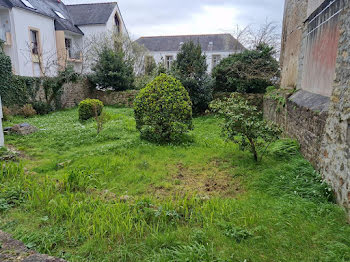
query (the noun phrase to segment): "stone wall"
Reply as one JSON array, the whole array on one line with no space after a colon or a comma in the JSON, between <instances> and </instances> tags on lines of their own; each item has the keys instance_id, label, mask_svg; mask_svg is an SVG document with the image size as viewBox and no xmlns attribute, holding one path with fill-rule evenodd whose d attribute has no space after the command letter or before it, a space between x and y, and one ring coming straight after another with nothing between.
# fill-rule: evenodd
<instances>
[{"instance_id":1,"label":"stone wall","mask_svg":"<svg viewBox=\"0 0 350 262\"><path fill-rule=\"evenodd\" d=\"M284 108L275 100L267 97L264 102L264 118L277 122L283 128L288 136L296 139L300 142L303 155L320 171L325 179L335 191L338 203L346 207L350 220L350 69L350 5L349 0L286 0L282 46L282 88L289 88L295 75L297 79L296 87L299 91L287 98ZM300 16L287 13L294 9L296 3L307 4L308 10L303 25L303 35L301 39L291 39L286 36L291 29L287 25L295 26L294 30L299 30L298 24L303 15L301 11ZM299 57L297 74L291 69L289 61L294 61L295 57ZM299 49L298 53L293 53Z\"/></svg>"},{"instance_id":2,"label":"stone wall","mask_svg":"<svg viewBox=\"0 0 350 262\"><path fill-rule=\"evenodd\" d=\"M344 206L347 210L350 218L350 69L350 12L349 1L346 1L345 7L340 19L341 20L340 29L340 36L337 61L336 66L336 75L333 87L333 91L330 104L327 122L325 128L325 134L323 137L320 154L320 168L326 179L332 186L336 192L338 202Z\"/></svg>"},{"instance_id":3,"label":"stone wall","mask_svg":"<svg viewBox=\"0 0 350 262\"><path fill-rule=\"evenodd\" d=\"M93 98L101 100L104 104L105 105L117 105L131 107L133 106L133 102L139 91L137 90L133 90L117 92L111 91L100 91L96 90L90 93L90 97Z\"/></svg>"},{"instance_id":4,"label":"stone wall","mask_svg":"<svg viewBox=\"0 0 350 262\"><path fill-rule=\"evenodd\" d=\"M62 108L71 108L76 106L83 100L90 97L90 91L89 84L87 80L83 79L84 80L79 81L76 83L70 83L64 84L62 93L61 98L61 104Z\"/></svg>"},{"instance_id":5,"label":"stone wall","mask_svg":"<svg viewBox=\"0 0 350 262\"><path fill-rule=\"evenodd\" d=\"M72 108L76 106L83 100L88 98L97 99L101 100L105 105L119 105L123 106L132 107L135 98L139 91L137 90L119 91L121 92L110 91L106 91L92 90L87 80L83 79L75 83L70 83L64 84L60 98L60 102L63 109ZM41 87L38 92L36 98L37 101L45 101L45 94L43 88Z\"/></svg>"},{"instance_id":6,"label":"stone wall","mask_svg":"<svg viewBox=\"0 0 350 262\"><path fill-rule=\"evenodd\" d=\"M319 156L320 148L325 127L326 121L328 115L327 110L329 102L328 98L301 90L291 95L285 94L281 94L286 101L284 105L280 103L275 99L267 97L264 100L264 118L273 121L283 128L285 132L288 136L298 140L301 146L301 153L312 163L315 168L319 168Z\"/></svg>"}]
</instances>

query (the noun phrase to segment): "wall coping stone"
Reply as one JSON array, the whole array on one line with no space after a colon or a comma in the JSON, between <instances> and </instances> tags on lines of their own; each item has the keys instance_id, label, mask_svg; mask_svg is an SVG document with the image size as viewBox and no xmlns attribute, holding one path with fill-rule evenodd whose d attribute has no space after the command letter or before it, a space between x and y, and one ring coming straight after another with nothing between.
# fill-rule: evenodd
<instances>
[{"instance_id":1,"label":"wall coping stone","mask_svg":"<svg viewBox=\"0 0 350 262\"><path fill-rule=\"evenodd\" d=\"M302 107L308 108L313 111L322 113L327 112L328 112L330 102L330 98L328 97L302 90L298 90L298 91L289 97L289 100Z\"/></svg>"}]
</instances>

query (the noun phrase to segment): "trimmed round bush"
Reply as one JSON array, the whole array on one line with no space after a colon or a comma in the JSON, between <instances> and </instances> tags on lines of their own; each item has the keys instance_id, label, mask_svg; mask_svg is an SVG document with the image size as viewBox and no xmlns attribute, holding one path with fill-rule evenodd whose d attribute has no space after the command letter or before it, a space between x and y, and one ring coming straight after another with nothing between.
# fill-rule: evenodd
<instances>
[{"instance_id":1,"label":"trimmed round bush","mask_svg":"<svg viewBox=\"0 0 350 262\"><path fill-rule=\"evenodd\" d=\"M101 114L104 106L102 102L103 101L101 101L97 99L88 99L81 101L79 104L79 120L84 121L96 116L96 112L98 116Z\"/></svg>"},{"instance_id":2,"label":"trimmed round bush","mask_svg":"<svg viewBox=\"0 0 350 262\"><path fill-rule=\"evenodd\" d=\"M142 138L157 142L164 142L177 141L187 132L192 128L192 104L188 93L181 83L181 82L170 76L165 74L161 74L140 91L134 102L134 107L136 123L136 127L140 132Z\"/></svg>"}]
</instances>

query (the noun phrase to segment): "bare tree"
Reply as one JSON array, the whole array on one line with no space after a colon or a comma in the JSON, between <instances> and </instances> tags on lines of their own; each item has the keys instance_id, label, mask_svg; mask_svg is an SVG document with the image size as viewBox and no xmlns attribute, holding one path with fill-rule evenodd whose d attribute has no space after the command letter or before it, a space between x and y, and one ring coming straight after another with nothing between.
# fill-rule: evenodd
<instances>
[{"instance_id":1,"label":"bare tree","mask_svg":"<svg viewBox=\"0 0 350 262\"><path fill-rule=\"evenodd\" d=\"M264 23L260 25L250 25L243 27L236 25L233 30L232 35L243 45L248 49L253 49L263 43L273 47L276 52L275 57L278 58L280 52L281 38L281 27L278 23L270 21L269 19L266 19Z\"/></svg>"},{"instance_id":2,"label":"bare tree","mask_svg":"<svg viewBox=\"0 0 350 262\"><path fill-rule=\"evenodd\" d=\"M135 41L131 41L129 37L124 35L113 33L115 32L109 32L91 36L90 39L86 40L86 45L89 48L85 48L86 54L86 60L90 68L94 64L98 62L97 60L101 51L102 51L104 47L108 47L113 49L117 52L119 51L123 51L125 55L125 59L129 61L133 64L135 74L138 75L142 74L144 71L145 60L149 53L147 49L136 42Z\"/></svg>"},{"instance_id":3,"label":"bare tree","mask_svg":"<svg viewBox=\"0 0 350 262\"><path fill-rule=\"evenodd\" d=\"M259 27L252 30L251 37L252 42L251 43L252 46L255 47L263 43L264 43L275 49L275 51L279 51L280 47L281 39L281 29L280 25L267 19L266 19L265 23L259 26Z\"/></svg>"},{"instance_id":4,"label":"bare tree","mask_svg":"<svg viewBox=\"0 0 350 262\"><path fill-rule=\"evenodd\" d=\"M237 40L235 50L239 49L239 43L243 45L243 46L247 48L250 44L251 41L250 40L251 30L250 25L248 25L244 27L242 27L237 24L232 32L233 37Z\"/></svg>"}]
</instances>

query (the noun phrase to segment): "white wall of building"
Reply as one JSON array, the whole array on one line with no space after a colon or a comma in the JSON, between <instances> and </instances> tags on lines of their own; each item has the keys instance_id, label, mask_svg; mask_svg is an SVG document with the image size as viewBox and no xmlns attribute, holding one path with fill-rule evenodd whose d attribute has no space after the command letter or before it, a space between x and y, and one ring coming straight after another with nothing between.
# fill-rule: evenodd
<instances>
[{"instance_id":1,"label":"white wall of building","mask_svg":"<svg viewBox=\"0 0 350 262\"><path fill-rule=\"evenodd\" d=\"M102 34L105 34L109 32L113 32L115 29L115 22L114 18L116 13L117 13L120 19L120 24L122 31L123 34L127 34L127 30L123 20L120 13L118 6L116 6L110 16L106 24L99 24L85 25L79 26L79 29L84 33L84 37L88 39L89 38L98 36Z\"/></svg>"},{"instance_id":2,"label":"white wall of building","mask_svg":"<svg viewBox=\"0 0 350 262\"><path fill-rule=\"evenodd\" d=\"M173 56L174 61L175 60L177 55L179 52L180 51L168 51L164 52L149 52L150 55L153 56L154 60L155 60L156 64L161 63L163 62L166 66L166 57L169 56ZM208 67L208 73L211 73L213 68L213 57L215 54L215 56L219 55L221 58L220 60L227 57L231 54L233 54L233 52L218 52L215 51L211 52L203 52L204 55L206 55L206 60Z\"/></svg>"},{"instance_id":3,"label":"white wall of building","mask_svg":"<svg viewBox=\"0 0 350 262\"><path fill-rule=\"evenodd\" d=\"M0 9L0 29L4 19L4 21L10 21L7 26L11 32L12 40L11 46L5 46L5 53L11 57L12 62L15 74L26 76L41 76L41 71L38 63L33 62L30 46L30 30L31 28L39 31L40 43L42 54L44 68L50 67L50 70L45 70L47 76L53 76L57 74L57 67L53 65L47 66L57 60L56 34L55 34L54 19L23 9L15 7L11 9ZM80 47L84 51L84 42L96 37L106 34L115 30L115 22L114 18L116 13L118 14L122 33L128 36L127 30L117 5L116 5L111 15L106 24L78 26L84 34L84 36L65 31L65 36L72 39L74 47ZM81 63L73 63L76 70L80 72L82 68ZM88 65L84 65L84 67L89 67ZM89 71L88 68L83 71Z\"/></svg>"},{"instance_id":4,"label":"white wall of building","mask_svg":"<svg viewBox=\"0 0 350 262\"><path fill-rule=\"evenodd\" d=\"M0 30L1 30L0 34L4 34L5 32L5 38L6 36L6 32L9 32L11 35L11 40L10 38L11 44L9 45L4 45L4 50L5 54L11 57L12 62L12 66L14 70L18 67L17 55L15 47L14 34L14 30L12 24L13 24L12 19L12 11L9 9L0 9ZM4 35L1 37L3 40Z\"/></svg>"},{"instance_id":5,"label":"white wall of building","mask_svg":"<svg viewBox=\"0 0 350 262\"><path fill-rule=\"evenodd\" d=\"M15 38L15 47L17 54L17 59L18 63L15 68L16 74L27 76L40 76L40 71L38 63L33 63L29 46L30 40L30 28L39 30L40 34L40 42L44 66L47 67L48 64L57 59L57 53L54 20L50 18L19 8L12 8L12 18L13 38ZM50 69L45 73L48 75L55 75L58 69L50 65Z\"/></svg>"},{"instance_id":6,"label":"white wall of building","mask_svg":"<svg viewBox=\"0 0 350 262\"><path fill-rule=\"evenodd\" d=\"M127 29L123 20L119 9L117 5L116 5L109 18L106 24L102 24L84 25L78 27L84 34L83 40L84 44L83 48L87 50L92 42L101 40L102 38L112 34L116 29L115 19L115 15L118 14L122 34L127 37L129 37ZM83 73L90 73L94 62L92 58L88 56L84 58L84 64Z\"/></svg>"},{"instance_id":7,"label":"white wall of building","mask_svg":"<svg viewBox=\"0 0 350 262\"><path fill-rule=\"evenodd\" d=\"M115 18L114 20L115 14L118 14L119 19L120 23L121 30L123 34L127 34L127 29L125 24L122 18L120 11L118 7L118 5L116 5L111 15L106 24L106 30L109 31L110 31L114 30L115 24Z\"/></svg>"}]
</instances>

